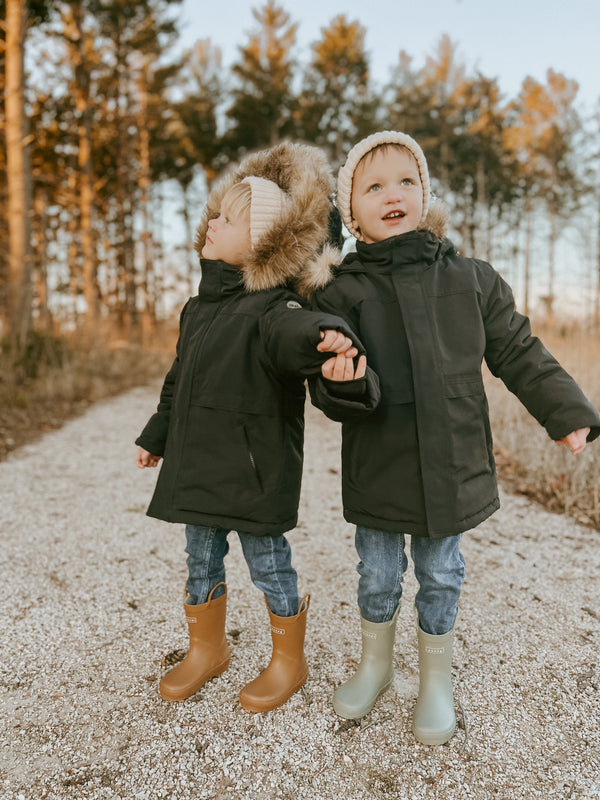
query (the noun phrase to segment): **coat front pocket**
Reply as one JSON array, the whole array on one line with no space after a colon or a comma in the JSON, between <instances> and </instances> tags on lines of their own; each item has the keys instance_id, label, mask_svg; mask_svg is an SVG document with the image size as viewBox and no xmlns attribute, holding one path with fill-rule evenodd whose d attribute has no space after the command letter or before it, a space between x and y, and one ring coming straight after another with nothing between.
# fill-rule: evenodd
<instances>
[{"instance_id":1,"label":"coat front pocket","mask_svg":"<svg viewBox=\"0 0 600 800\"><path fill-rule=\"evenodd\" d=\"M447 398L455 398L472 395L479 395L484 394L484 389L482 376L480 372L471 372L467 373L446 375L444 379L445 385L445 393Z\"/></svg>"},{"instance_id":2,"label":"coat front pocket","mask_svg":"<svg viewBox=\"0 0 600 800\"><path fill-rule=\"evenodd\" d=\"M255 456L252 448L248 431L246 426L242 424L241 429L243 434L244 442L247 452L249 463L258 488L262 492L263 490L263 486Z\"/></svg>"},{"instance_id":3,"label":"coat front pocket","mask_svg":"<svg viewBox=\"0 0 600 800\"><path fill-rule=\"evenodd\" d=\"M173 457L180 462L174 485L176 507L200 513L227 515L233 517L247 518L249 514L263 500L263 489L259 463L252 448L249 435L238 415L217 409L192 406L189 411L188 424L185 439L172 448Z\"/></svg>"},{"instance_id":4,"label":"coat front pocket","mask_svg":"<svg viewBox=\"0 0 600 800\"><path fill-rule=\"evenodd\" d=\"M445 375L445 393L450 425L452 454L451 461L456 472L462 480L470 480L484 473L489 475L492 443L488 416L487 403L481 372L470 372Z\"/></svg>"}]
</instances>

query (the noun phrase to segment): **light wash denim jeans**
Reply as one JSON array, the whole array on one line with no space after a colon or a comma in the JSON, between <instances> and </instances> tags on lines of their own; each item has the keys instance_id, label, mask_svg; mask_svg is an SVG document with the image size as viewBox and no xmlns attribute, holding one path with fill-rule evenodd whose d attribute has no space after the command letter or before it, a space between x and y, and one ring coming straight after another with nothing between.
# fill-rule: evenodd
<instances>
[{"instance_id":1,"label":"light wash denim jeans","mask_svg":"<svg viewBox=\"0 0 600 800\"><path fill-rule=\"evenodd\" d=\"M465 562L459 550L460 535L437 538L411 536L411 554L419 587L415 600L420 626L426 633L440 636L453 628L465 571ZM378 530L357 526L355 542L360 561L357 568L359 574L358 603L363 618L376 623L388 621L392 618L401 598L403 577L408 565L405 549L405 534Z\"/></svg>"},{"instance_id":2,"label":"light wash denim jeans","mask_svg":"<svg viewBox=\"0 0 600 800\"><path fill-rule=\"evenodd\" d=\"M243 552L253 583L265 595L270 611L277 616L293 616L298 612L299 602L296 572L291 563L291 548L285 536L259 536L238 532ZM230 531L225 529L187 524L185 530L188 573L186 604L197 605L205 603L211 590L219 582L225 581L225 570L224 559L230 549L227 538ZM215 598L224 593L224 587L219 587L214 594Z\"/></svg>"}]
</instances>

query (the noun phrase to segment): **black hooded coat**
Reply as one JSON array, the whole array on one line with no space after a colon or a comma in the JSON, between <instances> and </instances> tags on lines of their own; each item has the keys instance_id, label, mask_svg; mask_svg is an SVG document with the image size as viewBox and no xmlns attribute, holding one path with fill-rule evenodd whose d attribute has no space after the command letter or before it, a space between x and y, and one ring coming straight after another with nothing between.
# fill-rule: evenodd
<instances>
[{"instance_id":1,"label":"black hooded coat","mask_svg":"<svg viewBox=\"0 0 600 800\"><path fill-rule=\"evenodd\" d=\"M363 342L381 387L381 403L370 416L343 421L342 463L344 516L349 522L377 529L435 537L457 534L474 527L500 508L488 410L482 375L483 360L556 441L579 428L590 427L589 441L600 434L600 417L574 381L531 332L529 320L516 311L511 289L489 263L459 256L450 241L433 233L446 223L437 219L430 229L411 232L373 244L359 243L338 267L303 275L303 294L315 293L312 307L344 317ZM312 400L332 418L339 418L323 392Z\"/></svg>"},{"instance_id":2,"label":"black hooded coat","mask_svg":"<svg viewBox=\"0 0 600 800\"><path fill-rule=\"evenodd\" d=\"M176 358L164 382L157 410L135 443L164 460L147 514L167 521L220 527L258 535L279 535L296 526L302 473L305 388L304 379L318 375L325 356L316 350L322 329L340 330L355 340L362 354L364 350L343 319L306 309L306 302L286 286L310 258L327 262L336 255L323 246L328 234L330 174L326 161L316 148L284 143L268 153L249 155L238 169L213 191L196 238L196 250L202 252L209 219L219 214L220 200L230 186L249 174L276 181L293 199L289 210L253 250L251 259L241 270L224 262L201 259L202 277L197 295L188 301L181 314ZM339 400L337 406L353 414L371 411L379 399L378 380L370 370L366 378L351 383L361 399Z\"/></svg>"}]
</instances>

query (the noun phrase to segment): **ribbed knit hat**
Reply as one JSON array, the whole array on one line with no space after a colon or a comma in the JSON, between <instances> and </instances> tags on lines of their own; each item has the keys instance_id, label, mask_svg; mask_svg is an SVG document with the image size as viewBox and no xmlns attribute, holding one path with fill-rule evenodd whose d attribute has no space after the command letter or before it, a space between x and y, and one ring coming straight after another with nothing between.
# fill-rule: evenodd
<instances>
[{"instance_id":1,"label":"ribbed knit hat","mask_svg":"<svg viewBox=\"0 0 600 800\"><path fill-rule=\"evenodd\" d=\"M274 182L257 176L247 176L240 182L249 184L251 191L250 218L250 233L252 246L256 245L262 235L268 231L275 221L288 207L289 199L285 192Z\"/></svg>"},{"instance_id":2,"label":"ribbed knit hat","mask_svg":"<svg viewBox=\"0 0 600 800\"><path fill-rule=\"evenodd\" d=\"M358 142L350 151L345 163L339 170L337 185L337 205L344 224L350 233L357 238L361 236L352 224L351 203L352 183L355 170L361 159L369 152L379 145L388 144L398 144L407 148L416 160L423 189L423 209L420 224L425 218L429 209L430 191L429 172L424 154L418 143L408 135L398 131L385 131L375 133Z\"/></svg>"}]
</instances>

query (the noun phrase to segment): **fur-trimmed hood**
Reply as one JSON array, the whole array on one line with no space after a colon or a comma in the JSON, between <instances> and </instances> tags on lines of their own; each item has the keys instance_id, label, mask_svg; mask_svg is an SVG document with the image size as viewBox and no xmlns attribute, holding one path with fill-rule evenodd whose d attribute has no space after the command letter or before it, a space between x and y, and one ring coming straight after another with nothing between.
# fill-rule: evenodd
<instances>
[{"instance_id":1,"label":"fur-trimmed hood","mask_svg":"<svg viewBox=\"0 0 600 800\"><path fill-rule=\"evenodd\" d=\"M333 260L327 263L322 259L306 266L294 281L294 289L303 297L310 299L316 292L329 284L335 278L335 269L342 261L341 255L337 260ZM447 205L437 199L431 202L427 216L418 229L429 231L441 241L445 238L448 226L449 213Z\"/></svg>"},{"instance_id":2,"label":"fur-trimmed hood","mask_svg":"<svg viewBox=\"0 0 600 800\"><path fill-rule=\"evenodd\" d=\"M288 195L291 202L267 233L258 240L242 269L245 291L260 291L282 286L295 279L306 269L313 271L323 270L331 263L341 261L341 251L327 243L329 232L328 220L332 206L330 198L334 188L333 176L325 154L316 147L299 143L283 142L273 147L249 154L214 186L210 193L195 238L194 247L199 256L205 244L209 221L219 216L222 197L232 186L248 176L258 176L277 183Z\"/></svg>"}]
</instances>

